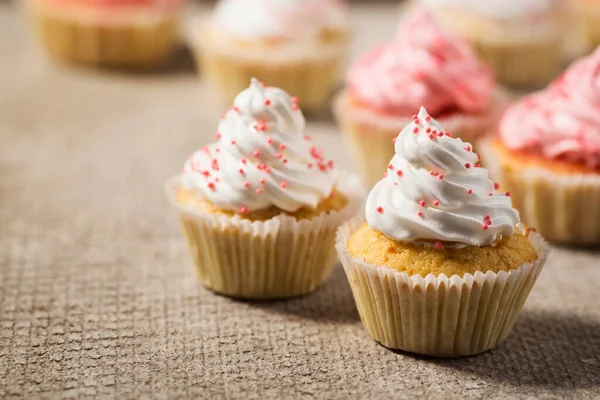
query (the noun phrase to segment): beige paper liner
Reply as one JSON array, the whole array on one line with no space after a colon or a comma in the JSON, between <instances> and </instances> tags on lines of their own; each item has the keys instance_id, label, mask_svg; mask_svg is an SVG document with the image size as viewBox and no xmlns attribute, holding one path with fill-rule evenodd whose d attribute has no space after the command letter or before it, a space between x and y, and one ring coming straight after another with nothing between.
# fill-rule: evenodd
<instances>
[{"instance_id":1,"label":"beige paper liner","mask_svg":"<svg viewBox=\"0 0 600 400\"><path fill-rule=\"evenodd\" d=\"M482 159L493 178L500 183L502 189L510 192L514 207L519 210L521 219L524 223L535 228L547 239L551 241L572 244L589 245L600 244L600 185L600 174L559 174L542 167L515 167L508 158L504 160L494 149L490 139L481 142L479 148Z\"/></svg>"},{"instance_id":2,"label":"beige paper liner","mask_svg":"<svg viewBox=\"0 0 600 400\"><path fill-rule=\"evenodd\" d=\"M571 26L575 29L578 49L583 55L591 52L600 44L600 7L597 3L593 3L588 1L570 1L571 11Z\"/></svg>"},{"instance_id":3,"label":"beige paper liner","mask_svg":"<svg viewBox=\"0 0 600 400\"><path fill-rule=\"evenodd\" d=\"M311 220L300 220L284 215L262 222L245 220L238 217L219 216L201 213L176 201L176 195L179 188L179 176L172 179L166 184L167 195L171 203L178 211L184 233L194 260L198 277L203 284L213 291L233 297L249 299L267 299L284 298L307 294L313 291L329 277L335 264L336 258L334 246L336 229L355 215L362 204L363 190L357 176L343 174L335 187L350 198L348 204L342 211L326 213Z\"/></svg>"},{"instance_id":4,"label":"beige paper liner","mask_svg":"<svg viewBox=\"0 0 600 400\"><path fill-rule=\"evenodd\" d=\"M374 266L352 256L346 245L349 238L364 222L364 217L357 217L340 227L336 240L336 247L351 287L361 319L367 331L376 341L389 348L438 357L453 357L474 355L493 348L503 341L511 331L532 288L547 258L550 249L541 236L533 232L527 236L538 253L539 259L532 263L527 263L511 271L465 274L462 278L455 274L450 278L443 274L436 276L430 274L424 278L419 275L409 275L390 268Z\"/></svg>"},{"instance_id":5,"label":"beige paper liner","mask_svg":"<svg viewBox=\"0 0 600 400\"><path fill-rule=\"evenodd\" d=\"M211 36L206 29L200 32L202 37L192 34L190 40L195 56L198 73L204 75L216 90L224 104L230 105L238 94L247 88L251 78L254 77L268 85L278 87L299 99L299 105L304 112L318 112L327 108L332 89L339 80L341 67L345 58L346 39L336 44L318 45L309 51L301 47L282 49L276 47L270 50L260 49L253 52L251 48L241 49L230 43L214 42L210 40Z\"/></svg>"},{"instance_id":6,"label":"beige paper liner","mask_svg":"<svg viewBox=\"0 0 600 400\"><path fill-rule=\"evenodd\" d=\"M560 38L550 38L544 41L533 42L528 41L509 43L487 41L483 38L467 38L481 60L490 65L494 70L496 79L499 83L516 88L536 88L543 87L559 74L562 66L563 45Z\"/></svg>"},{"instance_id":7,"label":"beige paper liner","mask_svg":"<svg viewBox=\"0 0 600 400\"><path fill-rule=\"evenodd\" d=\"M174 48L179 40L178 13L168 12L152 15L136 15L126 20L121 18L114 21L106 20L99 23L80 13L72 13L51 11L31 4L27 8L31 15L34 26L42 44L51 57L61 62L105 66L136 68L148 68L160 65Z\"/></svg>"},{"instance_id":8,"label":"beige paper liner","mask_svg":"<svg viewBox=\"0 0 600 400\"><path fill-rule=\"evenodd\" d=\"M407 124L412 122L412 116L400 117L385 117L376 114L367 109L360 109L349 104L347 92L342 91L334 98L332 106L334 116L343 134L350 146L354 159L357 164L356 168L366 186L370 187L382 179L390 161L395 154L393 140ZM493 129L501 113L508 105L510 100L507 94L497 89L488 113L483 116L475 115L455 115L443 118L435 118L455 137L460 137L463 141L472 143L477 139Z\"/></svg>"}]
</instances>

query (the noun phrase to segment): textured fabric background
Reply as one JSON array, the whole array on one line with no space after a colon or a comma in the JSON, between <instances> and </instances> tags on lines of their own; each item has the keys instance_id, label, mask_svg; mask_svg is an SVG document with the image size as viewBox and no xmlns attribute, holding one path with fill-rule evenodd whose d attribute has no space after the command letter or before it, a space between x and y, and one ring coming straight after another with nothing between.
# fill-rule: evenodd
<instances>
[{"instance_id":1,"label":"textured fabric background","mask_svg":"<svg viewBox=\"0 0 600 400\"><path fill-rule=\"evenodd\" d=\"M511 336L500 348L476 357L454 360L436 360L391 352L373 342L362 328L343 270L339 267L326 285L309 297L272 303L244 303L213 295L198 284L175 220L164 199L162 185L192 150L212 139L221 109L197 80L185 59L168 71L155 74L132 75L62 68L47 63L31 42L15 10L0 5L0 398L144 397L149 398L418 398L600 398L600 252L556 247ZM357 35L354 53L393 33L395 6L354 9ZM331 121L326 117L310 123L307 132L337 160L339 166L353 167Z\"/></svg>"}]
</instances>

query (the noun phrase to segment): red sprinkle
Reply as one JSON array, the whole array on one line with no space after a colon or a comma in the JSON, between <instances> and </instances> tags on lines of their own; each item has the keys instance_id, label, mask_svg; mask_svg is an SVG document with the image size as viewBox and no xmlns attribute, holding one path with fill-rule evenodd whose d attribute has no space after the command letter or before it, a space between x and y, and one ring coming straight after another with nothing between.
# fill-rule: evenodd
<instances>
[{"instance_id":1,"label":"red sprinkle","mask_svg":"<svg viewBox=\"0 0 600 400\"><path fill-rule=\"evenodd\" d=\"M245 183L244 181L244 187L249 188L250 187L250 183L246 181Z\"/></svg>"},{"instance_id":2,"label":"red sprinkle","mask_svg":"<svg viewBox=\"0 0 600 400\"><path fill-rule=\"evenodd\" d=\"M201 172L203 176L204 175L206 177L208 177L210 174L211 173L207 170Z\"/></svg>"},{"instance_id":3,"label":"red sprinkle","mask_svg":"<svg viewBox=\"0 0 600 400\"><path fill-rule=\"evenodd\" d=\"M429 134L429 138L430 140L434 140L435 136L434 134Z\"/></svg>"},{"instance_id":4,"label":"red sprinkle","mask_svg":"<svg viewBox=\"0 0 600 400\"><path fill-rule=\"evenodd\" d=\"M280 153L278 151L276 154L276 158L279 159L280 159L284 156Z\"/></svg>"},{"instance_id":5,"label":"red sprinkle","mask_svg":"<svg viewBox=\"0 0 600 400\"><path fill-rule=\"evenodd\" d=\"M244 158L242 158L241 161L243 164L247 164L247 160Z\"/></svg>"},{"instance_id":6,"label":"red sprinkle","mask_svg":"<svg viewBox=\"0 0 600 400\"><path fill-rule=\"evenodd\" d=\"M423 212L422 211L418 211L417 214L420 218L421 217L423 216Z\"/></svg>"},{"instance_id":7,"label":"red sprinkle","mask_svg":"<svg viewBox=\"0 0 600 400\"><path fill-rule=\"evenodd\" d=\"M384 212L384 211L383 207L379 206L376 209L376 210L379 214L383 214Z\"/></svg>"},{"instance_id":8,"label":"red sprinkle","mask_svg":"<svg viewBox=\"0 0 600 400\"><path fill-rule=\"evenodd\" d=\"M268 144L272 144L273 140L273 139L269 137L268 139L267 137L267 142Z\"/></svg>"},{"instance_id":9,"label":"red sprinkle","mask_svg":"<svg viewBox=\"0 0 600 400\"><path fill-rule=\"evenodd\" d=\"M265 184L266 180L263 178L261 178L259 182L261 183L259 184Z\"/></svg>"},{"instance_id":10,"label":"red sprinkle","mask_svg":"<svg viewBox=\"0 0 600 400\"><path fill-rule=\"evenodd\" d=\"M393 138L392 141L393 144L395 144L397 138Z\"/></svg>"},{"instance_id":11,"label":"red sprinkle","mask_svg":"<svg viewBox=\"0 0 600 400\"><path fill-rule=\"evenodd\" d=\"M327 166L331 169L335 168L334 167L334 164L332 160L331 160L327 162Z\"/></svg>"},{"instance_id":12,"label":"red sprinkle","mask_svg":"<svg viewBox=\"0 0 600 400\"><path fill-rule=\"evenodd\" d=\"M221 133L217 132L215 135L216 139L218 140L222 137Z\"/></svg>"},{"instance_id":13,"label":"red sprinkle","mask_svg":"<svg viewBox=\"0 0 600 400\"><path fill-rule=\"evenodd\" d=\"M419 200L419 204L421 207L425 207L426 203L425 200L421 200L420 202Z\"/></svg>"},{"instance_id":14,"label":"red sprinkle","mask_svg":"<svg viewBox=\"0 0 600 400\"><path fill-rule=\"evenodd\" d=\"M294 95L291 99L291 101L295 104L299 103L298 102L298 98L295 96Z\"/></svg>"},{"instance_id":15,"label":"red sprinkle","mask_svg":"<svg viewBox=\"0 0 600 400\"><path fill-rule=\"evenodd\" d=\"M265 99L264 103L267 107L268 106L271 104L271 100L269 99Z\"/></svg>"},{"instance_id":16,"label":"red sprinkle","mask_svg":"<svg viewBox=\"0 0 600 400\"><path fill-rule=\"evenodd\" d=\"M431 133L431 129L429 127L427 128L426 129L426 133Z\"/></svg>"},{"instance_id":17,"label":"red sprinkle","mask_svg":"<svg viewBox=\"0 0 600 400\"><path fill-rule=\"evenodd\" d=\"M467 189L467 194L469 194L469 195L473 193L473 190L471 189Z\"/></svg>"},{"instance_id":18,"label":"red sprinkle","mask_svg":"<svg viewBox=\"0 0 600 400\"><path fill-rule=\"evenodd\" d=\"M286 145L283 143L280 143L279 147L282 151L283 150L286 148Z\"/></svg>"},{"instance_id":19,"label":"red sprinkle","mask_svg":"<svg viewBox=\"0 0 600 400\"><path fill-rule=\"evenodd\" d=\"M284 158L282 161L282 163L286 164L288 161L289 160Z\"/></svg>"},{"instance_id":20,"label":"red sprinkle","mask_svg":"<svg viewBox=\"0 0 600 400\"><path fill-rule=\"evenodd\" d=\"M258 150L253 152L253 156L257 158L260 156L260 152Z\"/></svg>"},{"instance_id":21,"label":"red sprinkle","mask_svg":"<svg viewBox=\"0 0 600 400\"><path fill-rule=\"evenodd\" d=\"M241 208L240 206L240 212L241 214L245 214L249 211L248 210L246 206L242 206Z\"/></svg>"},{"instance_id":22,"label":"red sprinkle","mask_svg":"<svg viewBox=\"0 0 600 400\"><path fill-rule=\"evenodd\" d=\"M210 190L213 191L215 190L215 184L211 182L209 183L207 184L209 185L207 185Z\"/></svg>"},{"instance_id":23,"label":"red sprinkle","mask_svg":"<svg viewBox=\"0 0 600 400\"><path fill-rule=\"evenodd\" d=\"M486 215L485 217L484 215L484 220L488 220L491 219L490 215Z\"/></svg>"},{"instance_id":24,"label":"red sprinkle","mask_svg":"<svg viewBox=\"0 0 600 400\"><path fill-rule=\"evenodd\" d=\"M444 176L445 175L441 174L437 177L441 180L443 180Z\"/></svg>"},{"instance_id":25,"label":"red sprinkle","mask_svg":"<svg viewBox=\"0 0 600 400\"><path fill-rule=\"evenodd\" d=\"M483 230L487 230L488 229L488 225L487 224L483 224L482 227Z\"/></svg>"},{"instance_id":26,"label":"red sprinkle","mask_svg":"<svg viewBox=\"0 0 600 400\"><path fill-rule=\"evenodd\" d=\"M438 207L440 203L439 200L434 200L433 205L437 207L437 205Z\"/></svg>"},{"instance_id":27,"label":"red sprinkle","mask_svg":"<svg viewBox=\"0 0 600 400\"><path fill-rule=\"evenodd\" d=\"M495 182L494 183L494 189L497 190L498 190L500 186L499 183Z\"/></svg>"},{"instance_id":28,"label":"red sprinkle","mask_svg":"<svg viewBox=\"0 0 600 400\"><path fill-rule=\"evenodd\" d=\"M464 149L465 150L469 152L473 151L472 150L471 146L465 146Z\"/></svg>"},{"instance_id":29,"label":"red sprinkle","mask_svg":"<svg viewBox=\"0 0 600 400\"><path fill-rule=\"evenodd\" d=\"M256 191L257 194L260 194L262 192L262 188L257 188Z\"/></svg>"},{"instance_id":30,"label":"red sprinkle","mask_svg":"<svg viewBox=\"0 0 600 400\"><path fill-rule=\"evenodd\" d=\"M507 197L510 197L510 192L507 191L505 194Z\"/></svg>"},{"instance_id":31,"label":"red sprinkle","mask_svg":"<svg viewBox=\"0 0 600 400\"><path fill-rule=\"evenodd\" d=\"M240 174L244 174L244 169L240 168L239 171Z\"/></svg>"},{"instance_id":32,"label":"red sprinkle","mask_svg":"<svg viewBox=\"0 0 600 400\"><path fill-rule=\"evenodd\" d=\"M465 165L465 169L466 167L467 169L471 167L471 164L470 163L466 163Z\"/></svg>"},{"instance_id":33,"label":"red sprinkle","mask_svg":"<svg viewBox=\"0 0 600 400\"><path fill-rule=\"evenodd\" d=\"M392 164L389 164L388 167L388 169L393 170L394 168Z\"/></svg>"},{"instance_id":34,"label":"red sprinkle","mask_svg":"<svg viewBox=\"0 0 600 400\"><path fill-rule=\"evenodd\" d=\"M312 165L314 164L310 163L306 166L310 169L314 166Z\"/></svg>"},{"instance_id":35,"label":"red sprinkle","mask_svg":"<svg viewBox=\"0 0 600 400\"><path fill-rule=\"evenodd\" d=\"M418 126L417 128L416 126L413 130L414 135L415 134L418 134L419 130Z\"/></svg>"},{"instance_id":36,"label":"red sprinkle","mask_svg":"<svg viewBox=\"0 0 600 400\"><path fill-rule=\"evenodd\" d=\"M231 143L233 145L237 144L236 143L235 140L232 140Z\"/></svg>"},{"instance_id":37,"label":"red sprinkle","mask_svg":"<svg viewBox=\"0 0 600 400\"><path fill-rule=\"evenodd\" d=\"M309 135L304 135L304 139L308 141L312 140L312 137Z\"/></svg>"},{"instance_id":38,"label":"red sprinkle","mask_svg":"<svg viewBox=\"0 0 600 400\"><path fill-rule=\"evenodd\" d=\"M282 181L279 186L283 189L285 189L287 186L286 182Z\"/></svg>"},{"instance_id":39,"label":"red sprinkle","mask_svg":"<svg viewBox=\"0 0 600 400\"><path fill-rule=\"evenodd\" d=\"M403 174L402 170L398 170L397 173L398 176L401 177L403 176Z\"/></svg>"},{"instance_id":40,"label":"red sprinkle","mask_svg":"<svg viewBox=\"0 0 600 400\"><path fill-rule=\"evenodd\" d=\"M428 122L430 122L431 118L429 115L425 117L425 121Z\"/></svg>"},{"instance_id":41,"label":"red sprinkle","mask_svg":"<svg viewBox=\"0 0 600 400\"><path fill-rule=\"evenodd\" d=\"M441 242L437 242L435 246L437 249L443 249L443 246Z\"/></svg>"}]
</instances>

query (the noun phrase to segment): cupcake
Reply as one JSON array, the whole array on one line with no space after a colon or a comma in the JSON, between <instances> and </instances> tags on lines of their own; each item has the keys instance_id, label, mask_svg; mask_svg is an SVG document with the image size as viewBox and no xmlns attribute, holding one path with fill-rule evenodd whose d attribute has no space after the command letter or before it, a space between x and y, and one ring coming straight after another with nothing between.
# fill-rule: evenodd
<instances>
[{"instance_id":1,"label":"cupcake","mask_svg":"<svg viewBox=\"0 0 600 400\"><path fill-rule=\"evenodd\" d=\"M503 190L508 190L525 223L535 226L547 239L558 242L578 244L600 244L600 162L600 48L592 54L574 63L553 83L545 90L529 95L508 110L500 122L498 138L484 141L481 146L483 159L493 175L499 180Z\"/></svg>"},{"instance_id":2,"label":"cupcake","mask_svg":"<svg viewBox=\"0 0 600 400\"><path fill-rule=\"evenodd\" d=\"M429 14L420 9L407 16L393 41L381 45L364 55L352 64L347 74L346 87L334 100L333 111L343 133L348 139L364 181L371 186L379 180L382 172L394 153L390 144L400 130L410 122L414 111L423 105L450 130L456 135L470 141L492 129L507 102L506 96L495 90L491 71L479 62L465 41L456 36L449 35L438 26Z\"/></svg>"},{"instance_id":3,"label":"cupcake","mask_svg":"<svg viewBox=\"0 0 600 400\"><path fill-rule=\"evenodd\" d=\"M362 192L358 178L336 170L331 160L325 159L323 153L311 143L311 138L303 134L305 121L295 99L279 88L263 86L254 78L250 86L236 97L234 104L223 116L219 124L216 142L198 150L187 160L181 173L167 183L168 198L178 212L201 282L215 292L239 298L262 299L282 298L306 294L314 290L328 278L336 261L334 245L336 228L355 215L361 203Z\"/></svg>"},{"instance_id":4,"label":"cupcake","mask_svg":"<svg viewBox=\"0 0 600 400\"><path fill-rule=\"evenodd\" d=\"M521 0L517 1L497 0L420 0L421 4L434 13L445 27L467 39L474 48L481 59L493 66L498 81L506 85L520 87L542 86L558 74L561 68L563 37L564 0Z\"/></svg>"},{"instance_id":5,"label":"cupcake","mask_svg":"<svg viewBox=\"0 0 600 400\"><path fill-rule=\"evenodd\" d=\"M576 31L576 43L581 51L588 53L594 50L600 43L600 1L594 0L571 0L569 3L571 7L572 25Z\"/></svg>"},{"instance_id":6,"label":"cupcake","mask_svg":"<svg viewBox=\"0 0 600 400\"><path fill-rule=\"evenodd\" d=\"M246 86L249 79L254 76L268 84L279 87L302 98L303 111L317 111L326 107L332 87L336 83L346 48L349 33L345 3L339 0L221 0L208 20L201 24L192 35L192 45L195 49L197 64L227 104Z\"/></svg>"},{"instance_id":7,"label":"cupcake","mask_svg":"<svg viewBox=\"0 0 600 400\"><path fill-rule=\"evenodd\" d=\"M110 0L106 1L84 0L27 0L26 4L42 43L50 56L60 61L103 66L144 68L157 66L162 63L176 45L178 38L178 21L182 5L182 0Z\"/></svg>"},{"instance_id":8,"label":"cupcake","mask_svg":"<svg viewBox=\"0 0 600 400\"><path fill-rule=\"evenodd\" d=\"M395 142L395 154L388 167L388 174L373 187L366 201L366 218L356 218L339 228L336 246L350 284L364 326L376 341L389 348L427 355L449 357L473 355L493 348L506 338L516 321L524 303L546 260L549 248L540 236L520 223L518 213L511 205L511 198L496 191L486 169L479 166L477 154L471 151L471 145L453 137L422 108L414 120L401 131Z\"/></svg>"}]
</instances>

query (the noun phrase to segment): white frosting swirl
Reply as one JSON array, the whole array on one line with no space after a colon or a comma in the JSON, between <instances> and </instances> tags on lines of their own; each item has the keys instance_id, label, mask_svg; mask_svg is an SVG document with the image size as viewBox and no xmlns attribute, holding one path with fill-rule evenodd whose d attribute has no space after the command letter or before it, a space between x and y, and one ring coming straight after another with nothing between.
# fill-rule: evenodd
<instances>
[{"instance_id":1,"label":"white frosting swirl","mask_svg":"<svg viewBox=\"0 0 600 400\"><path fill-rule=\"evenodd\" d=\"M295 98L278 88L265 87L253 77L250 87L237 96L232 107L223 116L218 128L217 142L195 152L185 164L182 173L182 183L185 188L195 191L218 207L243 213L275 206L286 211L293 212L303 207L313 209L332 192L336 178L332 162L324 160L321 151L311 144L309 137L303 135L305 120Z\"/></svg>"},{"instance_id":2,"label":"white frosting swirl","mask_svg":"<svg viewBox=\"0 0 600 400\"><path fill-rule=\"evenodd\" d=\"M418 115L413 117L413 121L402 130L395 141L396 154L389 165L387 174L370 192L366 206L366 215L369 226L394 240L420 243L440 246L435 242L442 242L446 245L461 247L468 245L481 246L490 244L504 236L510 236L519 222L519 212L512 208L510 197L505 193L496 193L496 185L488 177L488 171L478 164L478 155L472 152L471 145L458 138L451 138L439 123L429 116L425 109L421 108Z\"/></svg>"},{"instance_id":3,"label":"white frosting swirl","mask_svg":"<svg viewBox=\"0 0 600 400\"><path fill-rule=\"evenodd\" d=\"M421 4L434 9L440 7L454 8L462 10L466 10L473 13L490 17L504 19L530 17L544 13L554 8L561 0L420 0Z\"/></svg>"},{"instance_id":4,"label":"white frosting swirl","mask_svg":"<svg viewBox=\"0 0 600 400\"><path fill-rule=\"evenodd\" d=\"M344 2L340 0L221 0L216 7L212 17L213 24L222 30L236 37L254 40L261 40L279 37L284 38L295 38L318 35L325 28L338 28L344 25L346 20L346 7Z\"/></svg>"}]
</instances>

